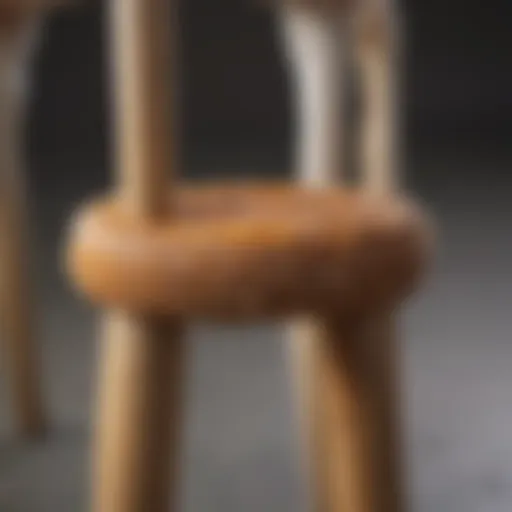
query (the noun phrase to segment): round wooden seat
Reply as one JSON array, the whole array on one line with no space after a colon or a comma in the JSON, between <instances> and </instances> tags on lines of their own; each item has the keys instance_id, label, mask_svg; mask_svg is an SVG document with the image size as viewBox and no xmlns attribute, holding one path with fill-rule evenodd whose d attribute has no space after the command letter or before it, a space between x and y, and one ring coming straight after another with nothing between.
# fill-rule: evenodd
<instances>
[{"instance_id":1,"label":"round wooden seat","mask_svg":"<svg viewBox=\"0 0 512 512\"><path fill-rule=\"evenodd\" d=\"M289 187L242 186L212 187L179 190L174 199L175 210L166 218L149 223L129 215L114 199L98 200L80 211L72 225L68 266L77 286L92 299L108 307L117 307L136 312L217 318L244 319L309 312L346 311L384 307L400 299L411 290L422 270L428 231L424 219L412 205L402 200L377 199L369 195L337 189L318 191Z\"/></svg>"}]
</instances>

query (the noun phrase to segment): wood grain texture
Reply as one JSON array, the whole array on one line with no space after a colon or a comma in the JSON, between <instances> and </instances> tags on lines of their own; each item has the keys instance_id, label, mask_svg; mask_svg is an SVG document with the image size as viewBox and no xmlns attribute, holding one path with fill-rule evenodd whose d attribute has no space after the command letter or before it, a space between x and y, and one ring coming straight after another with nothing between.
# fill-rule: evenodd
<instances>
[{"instance_id":1,"label":"wood grain texture","mask_svg":"<svg viewBox=\"0 0 512 512\"><path fill-rule=\"evenodd\" d=\"M423 271L428 232L422 215L407 201L372 200L363 194L288 188L252 190L251 186L225 190L220 188L176 195L174 216L154 224L127 215L115 202L101 202L84 209L72 226L68 266L72 279L92 300L107 306L148 313L194 315L235 320L328 310L347 311L376 308L399 300L412 290ZM213 209L208 211L208 196L215 198L210 205Z\"/></svg>"},{"instance_id":2,"label":"wood grain texture","mask_svg":"<svg viewBox=\"0 0 512 512\"><path fill-rule=\"evenodd\" d=\"M282 51L290 79L290 88L295 112L294 163L296 178L301 184L313 187L327 187L340 181L346 168L345 163L346 124L344 119L346 83L345 77L346 59L346 42L340 29L341 22L338 17L326 17L313 14L291 5L279 11L278 19L281 30Z\"/></svg>"},{"instance_id":3,"label":"wood grain texture","mask_svg":"<svg viewBox=\"0 0 512 512\"><path fill-rule=\"evenodd\" d=\"M176 499L176 472L178 468L180 427L182 420L182 389L184 381L184 347L181 337L181 325L172 318L151 318L130 316L120 312L110 312L105 317L102 341L99 407L97 417L95 454L93 479L94 487L92 510L96 512L168 512Z\"/></svg>"}]
</instances>

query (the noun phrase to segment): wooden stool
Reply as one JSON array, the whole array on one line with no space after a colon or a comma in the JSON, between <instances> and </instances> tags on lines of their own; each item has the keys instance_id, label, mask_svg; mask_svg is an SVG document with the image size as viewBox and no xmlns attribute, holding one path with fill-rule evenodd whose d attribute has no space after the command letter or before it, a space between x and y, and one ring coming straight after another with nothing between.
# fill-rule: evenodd
<instances>
[{"instance_id":1,"label":"wooden stool","mask_svg":"<svg viewBox=\"0 0 512 512\"><path fill-rule=\"evenodd\" d=\"M45 424L41 396L39 370L33 336L33 318L27 257L29 253L26 242L25 195L23 180L23 150L25 111L30 89L30 62L37 45L37 35L40 23L45 11L56 4L58 0L1 0L0 5L0 219L0 296L1 326L5 337L8 369L18 430L24 435L31 436L41 433Z\"/></svg>"},{"instance_id":2,"label":"wooden stool","mask_svg":"<svg viewBox=\"0 0 512 512\"><path fill-rule=\"evenodd\" d=\"M118 183L114 191L87 204L75 214L70 230L67 263L72 280L83 294L104 308L103 350L95 459L93 510L97 512L165 512L175 491L178 468L185 359L184 328L194 317L232 322L302 317L300 336L309 340L303 397L303 421L309 425L306 442L314 470L316 509L331 512L401 512L396 440L394 321L397 305L418 285L428 253L430 227L419 210L405 198L366 190L266 184L188 187L172 184L168 173L175 169L176 139L170 115L174 105L170 77L170 28L178 23L168 0L111 0L116 88Z\"/></svg>"}]
</instances>

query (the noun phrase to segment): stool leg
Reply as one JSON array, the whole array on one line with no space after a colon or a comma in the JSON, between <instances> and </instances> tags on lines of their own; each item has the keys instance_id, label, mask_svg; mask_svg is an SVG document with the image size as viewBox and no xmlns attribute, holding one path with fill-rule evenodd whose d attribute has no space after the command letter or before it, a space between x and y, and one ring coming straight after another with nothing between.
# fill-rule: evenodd
<instances>
[{"instance_id":1,"label":"stool leg","mask_svg":"<svg viewBox=\"0 0 512 512\"><path fill-rule=\"evenodd\" d=\"M110 313L106 319L105 326L100 394L94 479L95 491L93 501L93 512L167 512L174 495L177 468L179 427L182 419L181 396L183 381L183 347L180 324L174 319L135 318L123 313Z\"/></svg>"},{"instance_id":2,"label":"stool leg","mask_svg":"<svg viewBox=\"0 0 512 512\"><path fill-rule=\"evenodd\" d=\"M13 204L12 197L5 205L4 225L1 255L0 256L2 288L2 328L4 335L4 343L7 371L10 382L15 421L22 436L32 437L42 432L45 426L40 387L39 363L34 342L31 304L29 286L28 253L25 241L25 227L22 221L23 213L21 204Z\"/></svg>"},{"instance_id":3,"label":"stool leg","mask_svg":"<svg viewBox=\"0 0 512 512\"><path fill-rule=\"evenodd\" d=\"M363 102L361 144L361 155L362 173L365 185L370 189L378 192L396 187L400 178L399 168L398 119L399 51L399 25L396 13L392 11L391 1L370 0L363 3L356 17L355 30L355 52L360 74Z\"/></svg>"},{"instance_id":4,"label":"stool leg","mask_svg":"<svg viewBox=\"0 0 512 512\"><path fill-rule=\"evenodd\" d=\"M316 325L316 334L311 352L310 370L313 376L310 387L309 406L310 444L312 448L316 510L323 512L404 512L398 426L395 340L391 321L387 319L367 323L349 328L338 322L328 322Z\"/></svg>"},{"instance_id":5,"label":"stool leg","mask_svg":"<svg viewBox=\"0 0 512 512\"><path fill-rule=\"evenodd\" d=\"M288 70L296 113L296 130L294 156L299 181L304 185L310 187L324 187L340 181L344 157L343 147L345 141L344 126L345 60L346 56L343 23L338 17L327 18L299 7L292 5L281 9L279 18L281 33L282 48Z\"/></svg>"},{"instance_id":6,"label":"stool leg","mask_svg":"<svg viewBox=\"0 0 512 512\"><path fill-rule=\"evenodd\" d=\"M24 436L34 436L44 429L43 407L40 392L39 368L33 336L33 331L29 269L29 254L26 215L25 188L23 183L24 165L23 143L24 135L23 129L28 94L30 61L37 40L38 24L36 19L22 27L19 32L5 39L0 46L3 57L0 65L2 76L0 88L0 201L2 208L1 217L0 264L2 329L4 333L7 367L13 399L14 414L18 429Z\"/></svg>"},{"instance_id":7,"label":"stool leg","mask_svg":"<svg viewBox=\"0 0 512 512\"><path fill-rule=\"evenodd\" d=\"M345 51L344 21L341 15L326 16L312 8L306 9L292 4L282 7L279 11L282 49L290 79L296 113L297 127L294 152L298 178L302 185L310 187L324 187L340 181L344 157L344 91ZM298 420L302 463L307 475L316 479L315 469L312 465L311 437L315 415L311 408L314 389L314 369L312 354L319 335L316 324L310 318L300 318L290 324L289 348L291 376L295 389L294 396ZM315 501L315 496L307 495L308 505Z\"/></svg>"}]
</instances>

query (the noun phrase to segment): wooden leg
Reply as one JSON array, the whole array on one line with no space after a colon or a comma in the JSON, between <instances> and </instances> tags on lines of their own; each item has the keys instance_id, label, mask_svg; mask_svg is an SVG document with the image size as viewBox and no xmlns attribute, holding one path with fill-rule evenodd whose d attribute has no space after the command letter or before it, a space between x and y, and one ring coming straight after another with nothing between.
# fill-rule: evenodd
<instances>
[{"instance_id":1,"label":"wooden leg","mask_svg":"<svg viewBox=\"0 0 512 512\"><path fill-rule=\"evenodd\" d=\"M309 374L310 378L306 400L308 408L310 442L315 495L315 511L324 512L404 512L400 472L401 456L399 446L396 376L396 362L395 343L390 319L384 321L374 321L349 328L337 322L309 324L308 340L314 339L314 344L310 346Z\"/></svg>"},{"instance_id":2,"label":"wooden leg","mask_svg":"<svg viewBox=\"0 0 512 512\"><path fill-rule=\"evenodd\" d=\"M300 453L301 473L302 478L307 483L316 480L316 474L313 463L314 454L312 448L312 430L314 426L315 413L312 407L314 405L313 394L314 389L313 384L314 375L312 361L313 350L319 335L317 324L307 317L296 320L288 325L287 353L293 392L294 411L298 427L299 438L297 445ZM306 485L307 492L304 497L306 501L306 510L312 509L315 501L316 488L311 490L311 486Z\"/></svg>"},{"instance_id":3,"label":"wooden leg","mask_svg":"<svg viewBox=\"0 0 512 512\"><path fill-rule=\"evenodd\" d=\"M297 129L294 148L298 179L304 187L324 187L340 181L344 160L344 145L345 43L343 19L338 16L326 16L322 13L292 5L280 9L279 16L282 39L282 47L288 69L296 112ZM300 318L289 325L289 360L295 391L294 396L299 427L302 461L307 476L314 475L314 469L311 465L310 439L314 414L310 408L314 386L314 368L312 361L314 346L319 334L316 324L309 318ZM310 505L315 499L309 495L305 498Z\"/></svg>"},{"instance_id":4,"label":"wooden leg","mask_svg":"<svg viewBox=\"0 0 512 512\"><path fill-rule=\"evenodd\" d=\"M336 16L326 17L293 5L280 10L280 19L282 38L282 47L289 73L296 114L297 128L294 151L298 178L301 184L312 187L326 187L340 180L343 167L344 126L345 60L345 40L341 22Z\"/></svg>"},{"instance_id":5,"label":"wooden leg","mask_svg":"<svg viewBox=\"0 0 512 512\"><path fill-rule=\"evenodd\" d=\"M362 3L361 13L356 17L355 34L355 51L360 74L363 110L362 114L361 155L362 174L365 185L370 189L378 192L396 187L397 183L400 178L399 174L398 117L398 96L399 72L398 59L399 27L395 14L391 12L390 2L382 2L371 0Z\"/></svg>"},{"instance_id":6,"label":"wooden leg","mask_svg":"<svg viewBox=\"0 0 512 512\"><path fill-rule=\"evenodd\" d=\"M2 236L0 254L1 305L2 315L1 324L4 337L6 368L10 383L15 420L18 430L23 436L32 437L43 432L45 425L41 396L39 366L33 333L33 313L31 305L30 283L28 259L29 255L25 241L26 229L23 220L23 205L14 201L14 196L4 203L2 219Z\"/></svg>"},{"instance_id":7,"label":"wooden leg","mask_svg":"<svg viewBox=\"0 0 512 512\"><path fill-rule=\"evenodd\" d=\"M39 368L34 341L29 272L29 248L26 243L27 235L25 195L23 180L24 170L23 133L27 93L29 63L37 28L29 23L0 44L2 55L0 70L2 77L0 85L0 299L2 322L6 352L6 363L13 400L14 414L19 431L25 436L34 436L44 429L43 409L41 400Z\"/></svg>"},{"instance_id":8,"label":"wooden leg","mask_svg":"<svg viewBox=\"0 0 512 512\"><path fill-rule=\"evenodd\" d=\"M99 389L100 397L95 459L93 512L167 512L173 498L179 452L179 428L182 420L181 397L183 382L183 343L181 337L181 327L175 319L162 319L136 318L123 313L111 313L106 317L101 380Z\"/></svg>"}]
</instances>

